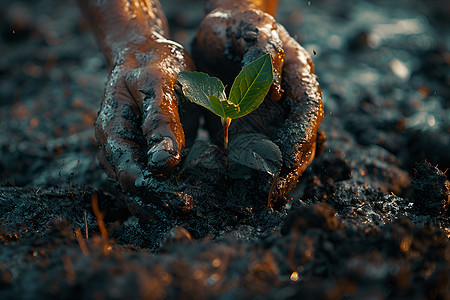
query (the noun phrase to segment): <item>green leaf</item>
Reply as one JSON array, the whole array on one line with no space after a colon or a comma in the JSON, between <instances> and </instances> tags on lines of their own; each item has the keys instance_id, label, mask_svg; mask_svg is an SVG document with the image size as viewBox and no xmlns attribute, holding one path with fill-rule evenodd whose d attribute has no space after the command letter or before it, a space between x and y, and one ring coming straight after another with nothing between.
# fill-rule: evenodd
<instances>
[{"instance_id":1,"label":"green leaf","mask_svg":"<svg viewBox=\"0 0 450 300\"><path fill-rule=\"evenodd\" d=\"M270 174L273 178L280 170L282 165L282 155L280 150L276 144L275 144L263 134L250 133L248 134L241 134L233 138L230 144L229 160L238 163L252 169Z\"/></svg>"},{"instance_id":2,"label":"green leaf","mask_svg":"<svg viewBox=\"0 0 450 300\"><path fill-rule=\"evenodd\" d=\"M231 113L235 113L239 111L239 108L234 104L228 101L225 94L223 84L217 77L211 77L204 73L198 72L193 72L183 71L178 74L178 80L182 86L183 94L191 101L206 108L221 117L226 117L226 114Z\"/></svg>"},{"instance_id":3,"label":"green leaf","mask_svg":"<svg viewBox=\"0 0 450 300\"><path fill-rule=\"evenodd\" d=\"M223 152L215 145L210 144L205 141L196 141L190 149L188 154L184 162L182 169L180 173L187 169L192 168L197 166L201 166L211 170L223 169L224 160L223 156Z\"/></svg>"},{"instance_id":4,"label":"green leaf","mask_svg":"<svg viewBox=\"0 0 450 300\"><path fill-rule=\"evenodd\" d=\"M269 90L273 80L273 68L270 54L266 54L252 62L244 67L236 78L231 88L229 99L229 101L239 107L239 111L226 116L232 119L239 118L248 114L257 108L261 104Z\"/></svg>"},{"instance_id":5,"label":"green leaf","mask_svg":"<svg viewBox=\"0 0 450 300\"><path fill-rule=\"evenodd\" d=\"M215 96L210 94L209 99L210 103L213 112L223 118L225 118L229 116L227 115L233 114L239 112L239 107L236 105L228 101L227 99L221 100Z\"/></svg>"}]
</instances>

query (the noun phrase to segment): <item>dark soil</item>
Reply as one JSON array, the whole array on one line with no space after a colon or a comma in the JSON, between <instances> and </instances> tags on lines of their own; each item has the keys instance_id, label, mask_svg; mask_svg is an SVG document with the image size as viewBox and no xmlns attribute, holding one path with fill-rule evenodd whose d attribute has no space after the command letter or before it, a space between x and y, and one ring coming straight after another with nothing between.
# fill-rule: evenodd
<instances>
[{"instance_id":1,"label":"dark soil","mask_svg":"<svg viewBox=\"0 0 450 300\"><path fill-rule=\"evenodd\" d=\"M93 127L107 75L103 59L75 4L51 0L35 1L2 1L0 8L0 298L145 298L230 299L234 298L383 299L450 299L450 184L447 173L450 166L450 6L447 1L381 1L318 0L314 1L282 0L277 18L312 55L323 92L326 114L321 127L328 139L322 155L316 158L300 179L297 186L276 209L267 209L267 199L251 193L255 186L216 189L218 176L199 172L186 173L174 190L187 185L190 193L180 194L179 203L157 204L147 204L147 210L130 213L122 199L138 202L134 196L122 195L97 164ZM203 1L191 1L189 10L184 0L162 1L175 39L188 47L203 12ZM189 211L185 209L196 189L206 197ZM167 182L159 190L160 180L147 183L154 186L158 198L170 191Z\"/></svg>"}]
</instances>

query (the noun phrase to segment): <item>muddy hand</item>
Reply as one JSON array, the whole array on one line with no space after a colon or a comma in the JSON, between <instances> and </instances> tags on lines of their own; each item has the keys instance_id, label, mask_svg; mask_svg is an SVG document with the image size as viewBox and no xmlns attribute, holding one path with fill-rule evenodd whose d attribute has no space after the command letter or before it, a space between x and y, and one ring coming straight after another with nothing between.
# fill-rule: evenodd
<instances>
[{"instance_id":1,"label":"muddy hand","mask_svg":"<svg viewBox=\"0 0 450 300\"><path fill-rule=\"evenodd\" d=\"M96 124L96 137L102 147L98 157L111 178L118 181L124 190L132 192L135 188L135 182L147 169L155 175L168 173L179 162L181 150L185 147L185 138L178 111L178 98L174 90L177 73L183 70L193 70L194 66L190 58L180 45L165 38L168 34L167 23L158 0L111 0L101 1L79 0L80 5L93 30L98 42L104 53L110 74L106 85L104 97Z\"/></svg>"},{"instance_id":2,"label":"muddy hand","mask_svg":"<svg viewBox=\"0 0 450 300\"><path fill-rule=\"evenodd\" d=\"M274 10L274 1L265 1L272 4L266 4L262 1L214 1L207 2L207 14L197 30L197 35L193 45L193 57L199 68L212 75L220 77L226 85L231 86L235 77L243 66L253 61L264 54L270 53L273 61L274 80L269 95L275 100L279 100L281 96L281 72L284 55L281 39L278 35L276 23L272 16L260 9Z\"/></svg>"},{"instance_id":3,"label":"muddy hand","mask_svg":"<svg viewBox=\"0 0 450 300\"><path fill-rule=\"evenodd\" d=\"M178 99L173 87L178 72L187 69L192 71L192 65L179 45L166 40L155 41L135 49L125 55L123 62L114 67L108 81L103 101L96 124L96 136L101 146L100 160L107 168L110 174L116 176L124 190L133 190L135 179L141 175L146 167L154 174L167 174L178 162L181 157L181 151L185 145L185 139L178 112ZM172 55L179 55L176 59Z\"/></svg>"},{"instance_id":4,"label":"muddy hand","mask_svg":"<svg viewBox=\"0 0 450 300\"><path fill-rule=\"evenodd\" d=\"M272 16L276 9L276 1L228 0L212 0L207 3L207 13L198 30L193 46L193 58L199 68L222 79L229 85L243 66L265 53L271 53L274 69L274 82L262 106L253 113L243 118L236 120L235 125L240 121L244 128L238 128L235 132L248 131L255 131L275 127L275 131L265 132L279 147L283 156L283 166L274 184L273 197L278 198L284 196L296 183L298 178L315 156L315 152L317 131L323 117L323 108L321 91L314 72L314 66L309 55L287 32L282 25L278 24ZM266 124L257 124L253 121L261 122Z\"/></svg>"},{"instance_id":5,"label":"muddy hand","mask_svg":"<svg viewBox=\"0 0 450 300\"><path fill-rule=\"evenodd\" d=\"M288 113L288 117L284 122L283 126L279 129L276 142L280 148L283 154L283 163L284 167L281 172L275 189L275 193L274 197L279 197L291 189L297 182L298 178L312 161L316 153L316 147L318 146L323 149L324 135L318 140L317 134L324 115L324 109L322 99L322 93L314 71L314 65L310 56L304 48L299 45L295 39L291 37L283 27L279 24L279 35L283 42L283 46L285 53L285 59L283 67L282 84L285 90L285 97L283 105Z\"/></svg>"}]
</instances>

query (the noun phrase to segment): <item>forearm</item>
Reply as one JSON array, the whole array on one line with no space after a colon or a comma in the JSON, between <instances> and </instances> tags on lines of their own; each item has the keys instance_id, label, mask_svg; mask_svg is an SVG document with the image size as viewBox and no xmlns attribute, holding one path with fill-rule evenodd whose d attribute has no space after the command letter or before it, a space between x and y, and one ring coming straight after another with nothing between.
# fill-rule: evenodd
<instances>
[{"instance_id":1,"label":"forearm","mask_svg":"<svg viewBox=\"0 0 450 300\"><path fill-rule=\"evenodd\" d=\"M77 0L83 14L92 30L99 45L104 53L108 69L112 69L113 65L122 59L123 52L128 48L138 45L143 45L154 40L168 35L168 30L167 21L158 0L106 0L102 1L90 0Z\"/></svg>"},{"instance_id":2,"label":"forearm","mask_svg":"<svg viewBox=\"0 0 450 300\"><path fill-rule=\"evenodd\" d=\"M231 10L235 10L242 11L250 9L257 9L268 13L273 16L275 15L278 7L278 0L208 0L206 6L208 13L218 8L222 9Z\"/></svg>"}]
</instances>

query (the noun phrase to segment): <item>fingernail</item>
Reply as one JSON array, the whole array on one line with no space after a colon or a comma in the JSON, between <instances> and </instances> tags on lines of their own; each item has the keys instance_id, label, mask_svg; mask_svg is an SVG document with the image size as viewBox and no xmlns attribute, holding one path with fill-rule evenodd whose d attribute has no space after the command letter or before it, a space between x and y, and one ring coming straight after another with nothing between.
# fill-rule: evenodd
<instances>
[{"instance_id":1,"label":"fingernail","mask_svg":"<svg viewBox=\"0 0 450 300\"><path fill-rule=\"evenodd\" d=\"M172 139L166 137L156 144L152 146L148 152L149 160L149 164L155 167L161 167L165 165L166 164L166 160L172 157L173 157L173 143Z\"/></svg>"}]
</instances>

